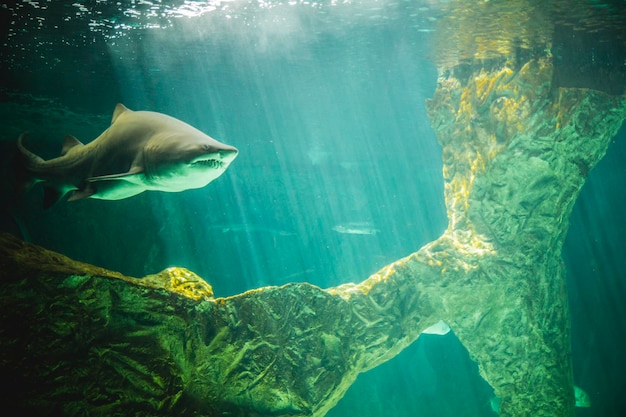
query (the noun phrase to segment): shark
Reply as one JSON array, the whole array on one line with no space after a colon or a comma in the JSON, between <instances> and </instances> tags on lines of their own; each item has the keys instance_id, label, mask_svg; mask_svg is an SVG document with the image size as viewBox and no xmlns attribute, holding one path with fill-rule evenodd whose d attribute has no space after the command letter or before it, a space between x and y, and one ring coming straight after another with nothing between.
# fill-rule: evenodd
<instances>
[{"instance_id":1,"label":"shark","mask_svg":"<svg viewBox=\"0 0 626 417\"><path fill-rule=\"evenodd\" d=\"M180 192L189 189L202 188L220 176L237 156L238 150L234 147L220 142L182 121L161 113L149 111L132 111L119 102L114 110L110 126L93 141L84 144L71 135L65 137L60 157L45 160L28 150L23 143L28 132L22 133L17 142L16 176L18 187L24 192L40 182L44 188L44 208L48 208L69 193L69 202L88 198L106 200L119 200L131 197L146 191Z\"/></svg>"}]
</instances>

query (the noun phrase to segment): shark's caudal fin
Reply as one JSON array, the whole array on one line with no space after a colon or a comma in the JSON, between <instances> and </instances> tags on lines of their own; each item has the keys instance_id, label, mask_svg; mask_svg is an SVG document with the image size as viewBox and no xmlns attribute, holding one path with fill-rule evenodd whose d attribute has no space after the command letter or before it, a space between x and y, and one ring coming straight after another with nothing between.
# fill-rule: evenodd
<instances>
[{"instance_id":1,"label":"shark's caudal fin","mask_svg":"<svg viewBox=\"0 0 626 417\"><path fill-rule=\"evenodd\" d=\"M13 168L16 199L21 199L23 195L31 189L40 180L31 174L28 168L44 162L42 158L27 149L23 144L23 140L29 133L24 131L19 137L17 143L17 149L13 161ZM43 208L47 209L51 207L63 196L62 192L54 187L48 186L44 186L44 195ZM72 148L76 146L85 146L73 136L68 136L65 139L62 151L63 156Z\"/></svg>"},{"instance_id":2,"label":"shark's caudal fin","mask_svg":"<svg viewBox=\"0 0 626 417\"><path fill-rule=\"evenodd\" d=\"M19 199L36 184L36 180L29 172L27 168L29 163L35 163L44 161L42 159L25 148L22 143L23 139L28 135L28 132L24 132L19 136L17 143L17 148L14 154L13 161L13 170L15 194Z\"/></svg>"}]
</instances>

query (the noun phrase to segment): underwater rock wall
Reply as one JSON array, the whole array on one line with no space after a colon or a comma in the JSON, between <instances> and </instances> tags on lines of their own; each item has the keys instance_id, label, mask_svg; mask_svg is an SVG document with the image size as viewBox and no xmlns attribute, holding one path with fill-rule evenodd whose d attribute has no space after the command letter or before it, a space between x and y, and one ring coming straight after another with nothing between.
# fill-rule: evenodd
<instances>
[{"instance_id":1,"label":"underwater rock wall","mask_svg":"<svg viewBox=\"0 0 626 417\"><path fill-rule=\"evenodd\" d=\"M445 192L450 224L443 236L415 253L389 265L362 282L324 290L306 283L256 289L233 297L214 299L209 285L187 270L175 268L139 280L83 264L4 235L0 244L0 332L0 371L14 383L2 391L1 401L15 412L71 416L166 416L323 416L342 396L359 374L390 359L419 337L421 332L441 319L449 323L501 400L501 416L573 416L573 389L565 276L560 254L572 207L588 172L602 156L626 115L625 100L589 90L551 88L552 65L546 58L515 67L504 64L494 68L442 73L433 99L428 103L429 116L443 148Z\"/></svg>"}]
</instances>

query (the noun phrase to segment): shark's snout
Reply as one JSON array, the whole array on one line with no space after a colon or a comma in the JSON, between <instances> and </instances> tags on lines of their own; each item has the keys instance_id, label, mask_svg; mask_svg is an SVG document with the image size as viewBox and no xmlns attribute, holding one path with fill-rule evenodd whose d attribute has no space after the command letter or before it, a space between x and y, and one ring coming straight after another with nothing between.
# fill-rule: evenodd
<instances>
[{"instance_id":1,"label":"shark's snout","mask_svg":"<svg viewBox=\"0 0 626 417\"><path fill-rule=\"evenodd\" d=\"M237 148L232 147L228 147L219 151L220 158L223 160L232 161L237 156L238 152Z\"/></svg>"}]
</instances>

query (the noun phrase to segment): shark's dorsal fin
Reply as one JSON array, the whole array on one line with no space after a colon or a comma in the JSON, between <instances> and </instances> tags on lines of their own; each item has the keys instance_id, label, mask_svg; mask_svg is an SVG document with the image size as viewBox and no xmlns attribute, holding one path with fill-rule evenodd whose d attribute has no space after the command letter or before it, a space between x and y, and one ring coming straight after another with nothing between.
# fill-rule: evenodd
<instances>
[{"instance_id":1,"label":"shark's dorsal fin","mask_svg":"<svg viewBox=\"0 0 626 417\"><path fill-rule=\"evenodd\" d=\"M122 114L127 111L132 111L120 103L118 103L115 108L114 110L112 119L111 124L115 123L116 119Z\"/></svg>"},{"instance_id":2,"label":"shark's dorsal fin","mask_svg":"<svg viewBox=\"0 0 626 417\"><path fill-rule=\"evenodd\" d=\"M81 147L85 145L76 138L73 136L69 135L65 137L61 153L61 156L65 155L73 148L77 146Z\"/></svg>"}]
</instances>

